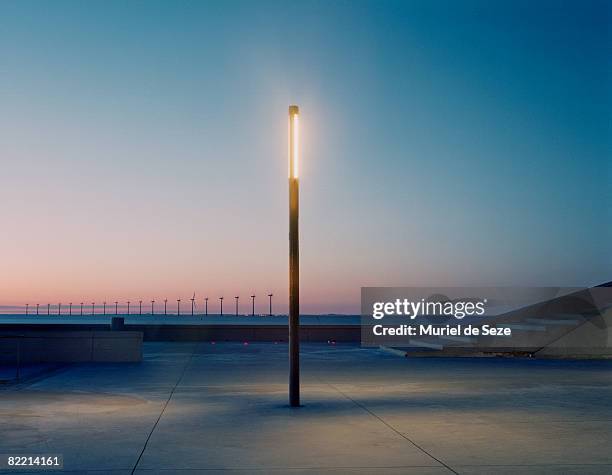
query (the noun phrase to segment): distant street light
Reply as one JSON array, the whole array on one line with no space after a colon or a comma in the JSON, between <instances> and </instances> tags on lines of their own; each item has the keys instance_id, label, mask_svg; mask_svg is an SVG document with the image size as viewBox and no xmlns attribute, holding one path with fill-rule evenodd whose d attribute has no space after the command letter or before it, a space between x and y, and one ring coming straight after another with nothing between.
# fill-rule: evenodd
<instances>
[{"instance_id":1,"label":"distant street light","mask_svg":"<svg viewBox=\"0 0 612 475\"><path fill-rule=\"evenodd\" d=\"M292 104L289 108L289 268L289 357L290 361L289 392L290 405L295 407L300 405L299 358L299 236L298 218L299 214L299 118L299 107Z\"/></svg>"},{"instance_id":2,"label":"distant street light","mask_svg":"<svg viewBox=\"0 0 612 475\"><path fill-rule=\"evenodd\" d=\"M235 296L235 315L238 316L239 296Z\"/></svg>"},{"instance_id":3,"label":"distant street light","mask_svg":"<svg viewBox=\"0 0 612 475\"><path fill-rule=\"evenodd\" d=\"M269 315L272 316L272 299L273 295L271 292L269 295L268 293L269 301Z\"/></svg>"},{"instance_id":4,"label":"distant street light","mask_svg":"<svg viewBox=\"0 0 612 475\"><path fill-rule=\"evenodd\" d=\"M220 314L222 317L223 313L223 301L224 297L221 297L219 298L220 302Z\"/></svg>"},{"instance_id":5,"label":"distant street light","mask_svg":"<svg viewBox=\"0 0 612 475\"><path fill-rule=\"evenodd\" d=\"M252 316L256 315L255 314L255 297L256 297L255 295L251 295L252 303Z\"/></svg>"}]
</instances>

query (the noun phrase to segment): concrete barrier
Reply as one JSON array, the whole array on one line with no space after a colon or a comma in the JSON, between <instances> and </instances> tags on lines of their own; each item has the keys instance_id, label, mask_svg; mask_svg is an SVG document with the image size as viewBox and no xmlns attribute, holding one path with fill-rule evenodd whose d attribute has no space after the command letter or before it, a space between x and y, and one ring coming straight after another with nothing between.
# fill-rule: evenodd
<instances>
[{"instance_id":1,"label":"concrete barrier","mask_svg":"<svg viewBox=\"0 0 612 475\"><path fill-rule=\"evenodd\" d=\"M142 349L143 333L134 331L22 331L20 332L3 332L0 336L0 364L60 363L91 362L142 362Z\"/></svg>"}]
</instances>

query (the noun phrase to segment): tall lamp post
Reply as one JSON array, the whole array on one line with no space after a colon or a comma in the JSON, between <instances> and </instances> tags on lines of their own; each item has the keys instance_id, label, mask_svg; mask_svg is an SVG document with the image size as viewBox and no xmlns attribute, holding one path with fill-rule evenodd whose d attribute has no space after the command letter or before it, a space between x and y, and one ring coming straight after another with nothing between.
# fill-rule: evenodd
<instances>
[{"instance_id":1,"label":"tall lamp post","mask_svg":"<svg viewBox=\"0 0 612 475\"><path fill-rule=\"evenodd\" d=\"M299 236L298 232L299 202L299 108L292 104L289 108L289 240L289 398L290 406L297 408L300 404L299 359Z\"/></svg>"}]
</instances>

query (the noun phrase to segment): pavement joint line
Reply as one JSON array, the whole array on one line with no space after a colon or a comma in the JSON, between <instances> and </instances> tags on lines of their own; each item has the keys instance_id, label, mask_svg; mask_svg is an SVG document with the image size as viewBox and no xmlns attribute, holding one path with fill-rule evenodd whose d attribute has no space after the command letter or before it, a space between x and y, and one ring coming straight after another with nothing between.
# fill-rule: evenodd
<instances>
[{"instance_id":1,"label":"pavement joint line","mask_svg":"<svg viewBox=\"0 0 612 475\"><path fill-rule=\"evenodd\" d=\"M152 435L155 430L176 390L183 378L197 350L201 345L200 343L196 343L193 348L192 352L186 362L180 375L172 389L166 401L163 406L161 411L150 432L148 435L146 440L136 462L131 471L131 475L134 474L141 459L147 447L149 441Z\"/></svg>"},{"instance_id":2,"label":"pavement joint line","mask_svg":"<svg viewBox=\"0 0 612 475\"><path fill-rule=\"evenodd\" d=\"M396 429L379 416L362 404L355 400L338 388L333 384L328 382L327 384L335 390L344 397L349 400L362 409L377 419L395 433L409 442L415 447L422 452L437 462L442 465L453 473L457 475L460 474L447 464L430 453L422 447L412 440L406 435Z\"/></svg>"}]
</instances>

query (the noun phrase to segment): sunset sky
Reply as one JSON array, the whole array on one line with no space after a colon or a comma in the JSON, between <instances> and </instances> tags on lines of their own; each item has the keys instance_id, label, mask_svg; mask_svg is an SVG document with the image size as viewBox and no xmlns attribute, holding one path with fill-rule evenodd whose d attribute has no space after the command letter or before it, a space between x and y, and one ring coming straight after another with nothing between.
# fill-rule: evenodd
<instances>
[{"instance_id":1,"label":"sunset sky","mask_svg":"<svg viewBox=\"0 0 612 475\"><path fill-rule=\"evenodd\" d=\"M248 294L255 293L264 312L269 291L275 293L275 310L286 312L288 276L287 106L298 103L301 113L301 296L303 313L358 313L360 286L469 285L591 285L612 280L611 66L610 2L512 1L368 1L212 1L0 1L0 306L63 302L168 299L211 296L242 297L243 311L249 312Z\"/></svg>"}]
</instances>

